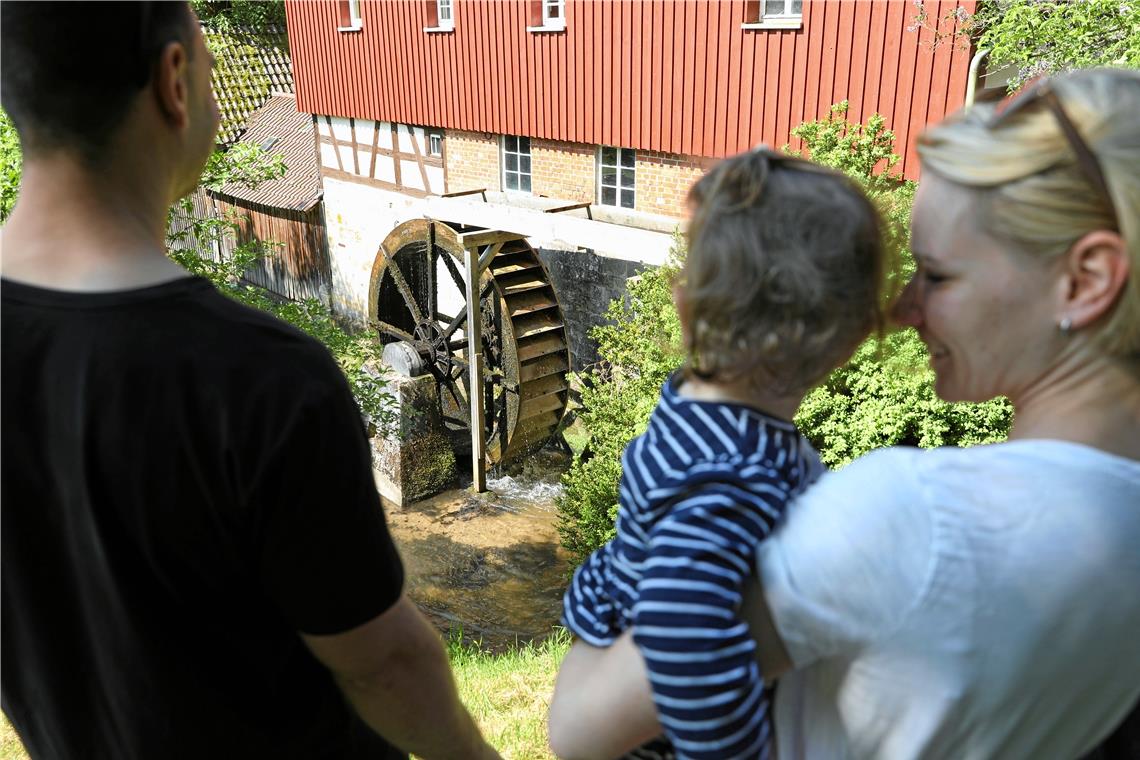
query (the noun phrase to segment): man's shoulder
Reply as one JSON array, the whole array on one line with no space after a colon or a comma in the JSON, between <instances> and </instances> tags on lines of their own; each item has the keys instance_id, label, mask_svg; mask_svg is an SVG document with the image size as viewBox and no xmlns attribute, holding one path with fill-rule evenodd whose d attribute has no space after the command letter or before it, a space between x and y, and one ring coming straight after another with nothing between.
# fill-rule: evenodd
<instances>
[{"instance_id":1,"label":"man's shoulder","mask_svg":"<svg viewBox=\"0 0 1140 760\"><path fill-rule=\"evenodd\" d=\"M328 348L320 341L274 315L231 298L213 287L202 289L180 306L185 312L187 331L195 335L194 342L209 344L208 355L232 367L252 367L265 376L272 373L294 381L309 378L324 380L337 369Z\"/></svg>"}]
</instances>

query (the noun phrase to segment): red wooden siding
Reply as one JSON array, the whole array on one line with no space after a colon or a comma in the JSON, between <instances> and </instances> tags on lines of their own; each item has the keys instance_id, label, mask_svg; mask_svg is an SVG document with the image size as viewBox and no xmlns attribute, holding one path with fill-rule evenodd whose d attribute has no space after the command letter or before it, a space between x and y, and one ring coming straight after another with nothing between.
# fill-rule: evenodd
<instances>
[{"instance_id":1,"label":"red wooden siding","mask_svg":"<svg viewBox=\"0 0 1140 760\"><path fill-rule=\"evenodd\" d=\"M853 121L881 112L896 133L907 176L918 174L912 142L922 127L962 105L970 52L949 40L936 47L931 29L909 30L916 12L912 0L804 0L803 28L796 30L744 30L745 0L566 0L566 32L530 33L527 0L454 0L455 31L429 34L428 4L422 0L363 0L363 30L340 33L336 0L285 0L298 107L303 112L705 156L725 156L764 142L777 147L788 141L790 129L802 121L826 116L830 104L848 98ZM928 19L941 19L960 5L972 13L977 0L926 0Z\"/></svg>"}]
</instances>

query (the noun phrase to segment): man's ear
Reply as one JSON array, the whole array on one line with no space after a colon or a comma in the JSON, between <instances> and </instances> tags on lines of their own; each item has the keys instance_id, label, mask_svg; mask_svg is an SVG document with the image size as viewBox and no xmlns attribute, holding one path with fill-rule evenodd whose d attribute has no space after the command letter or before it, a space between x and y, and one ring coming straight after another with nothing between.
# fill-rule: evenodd
<instances>
[{"instance_id":1,"label":"man's ear","mask_svg":"<svg viewBox=\"0 0 1140 760\"><path fill-rule=\"evenodd\" d=\"M1057 323L1067 318L1074 329L1090 325L1108 314L1124 290L1131 274L1131 264L1127 245L1118 233L1106 230L1098 230L1085 234L1065 253L1063 275L1064 292L1060 312L1056 315Z\"/></svg>"},{"instance_id":2,"label":"man's ear","mask_svg":"<svg viewBox=\"0 0 1140 760\"><path fill-rule=\"evenodd\" d=\"M165 45L156 61L152 85L161 111L176 129L183 129L188 125L190 116L189 111L189 58L185 47L181 42L173 41Z\"/></svg>"}]
</instances>

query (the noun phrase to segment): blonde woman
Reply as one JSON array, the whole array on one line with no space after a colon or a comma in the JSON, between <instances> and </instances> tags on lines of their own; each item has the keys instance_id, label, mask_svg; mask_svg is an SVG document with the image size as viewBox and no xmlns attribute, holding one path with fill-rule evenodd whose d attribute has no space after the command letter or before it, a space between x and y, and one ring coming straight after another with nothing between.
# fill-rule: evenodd
<instances>
[{"instance_id":1,"label":"blonde woman","mask_svg":"<svg viewBox=\"0 0 1140 760\"><path fill-rule=\"evenodd\" d=\"M774 720L779 758L1074 758L1097 747L1140 696L1140 72L1094 69L1044 81L999 104L982 104L928 131L918 145L925 170L913 214L913 246L919 269L895 310L899 323L916 328L929 349L938 395L949 401L980 401L1004 394L1015 406L1015 419L1008 443L967 449L885 449L823 478L790 508L787 521L758 551L759 590L745 598L764 678L778 680ZM603 652L576 646L565 659L551 711L551 742L566 757L611 757L658 731L639 653L628 636Z\"/></svg>"}]
</instances>

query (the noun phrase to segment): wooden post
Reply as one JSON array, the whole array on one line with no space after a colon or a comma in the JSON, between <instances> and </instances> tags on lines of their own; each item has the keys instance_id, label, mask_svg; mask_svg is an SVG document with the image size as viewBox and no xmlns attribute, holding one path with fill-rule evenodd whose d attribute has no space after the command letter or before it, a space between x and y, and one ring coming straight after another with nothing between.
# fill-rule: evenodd
<instances>
[{"instance_id":1,"label":"wooden post","mask_svg":"<svg viewBox=\"0 0 1140 760\"><path fill-rule=\"evenodd\" d=\"M484 420L483 397L484 392L483 375L484 360L481 341L480 278L479 253L477 245L465 249L466 254L467 338L467 356L469 363L469 394L472 461L473 490L478 493L487 491L486 478L485 443L483 436Z\"/></svg>"}]
</instances>

